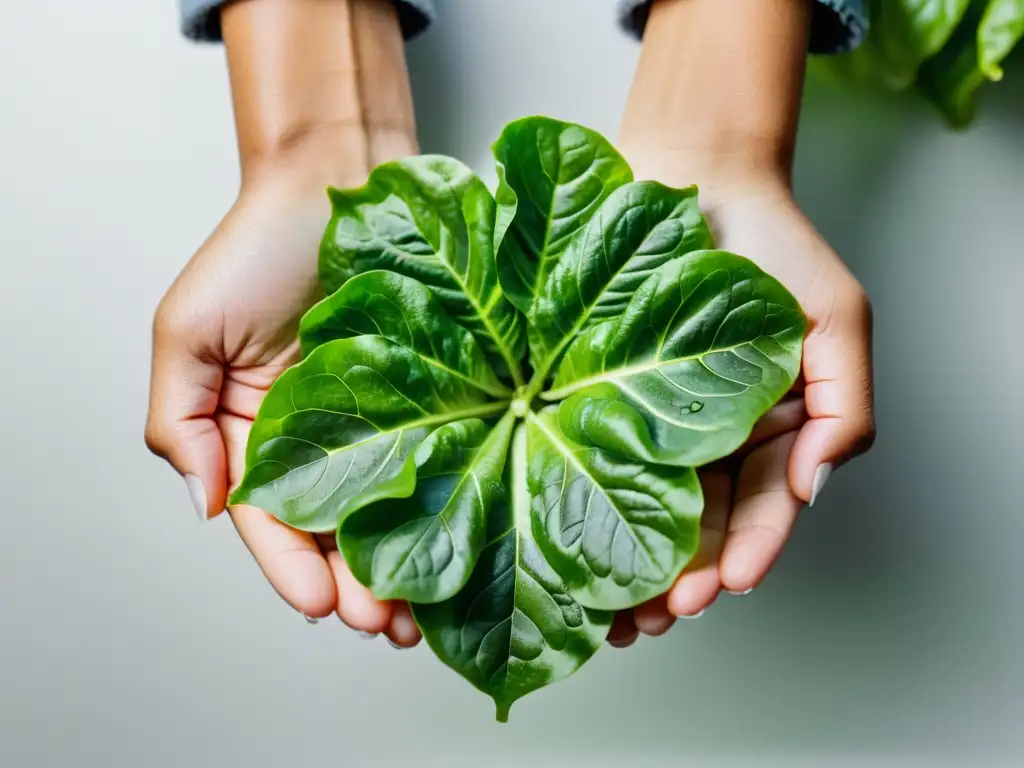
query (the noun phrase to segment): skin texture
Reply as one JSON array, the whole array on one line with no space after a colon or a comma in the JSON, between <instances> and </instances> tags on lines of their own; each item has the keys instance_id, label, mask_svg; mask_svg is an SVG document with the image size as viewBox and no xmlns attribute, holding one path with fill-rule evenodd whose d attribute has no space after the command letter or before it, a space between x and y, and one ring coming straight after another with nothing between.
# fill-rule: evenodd
<instances>
[{"instance_id":1,"label":"skin texture","mask_svg":"<svg viewBox=\"0 0 1024 768\"><path fill-rule=\"evenodd\" d=\"M736 4L704 0L658 0L652 11L640 63L623 123L619 145L639 179L654 179L673 186L696 183L718 247L744 255L779 280L801 303L810 321L801 377L790 396L761 421L744 450L700 473L706 497L700 552L667 595L634 609L632 621L620 617L609 641L620 648L629 645L640 632L656 636L667 631L676 617L700 614L724 590L741 594L759 585L780 554L804 505L811 500L815 473L823 463L842 464L869 447L874 437L870 304L862 287L801 211L793 198L790 171L796 134L810 12L808 0L756 0Z\"/></svg>"},{"instance_id":2,"label":"skin texture","mask_svg":"<svg viewBox=\"0 0 1024 768\"><path fill-rule=\"evenodd\" d=\"M758 585L782 550L802 505L810 500L814 473L823 462L842 463L869 445L873 435L869 304L859 284L794 203L790 181L811 0L750 0L738 4L711 0L658 0L653 9L618 145L639 178L682 187L696 182L718 246L748 256L783 283L800 301L812 322L804 353L803 382L759 424L745 450L700 474L706 497L699 555L667 594L617 616L608 643L626 648L642 633L660 636L681 616L697 614L725 589L740 592ZM224 510L228 490L241 480L247 434L266 391L281 372L298 359L298 319L319 296L316 251L330 212L324 188L360 186L374 165L418 151L400 28L391 5L374 0L238 0L221 12L236 118L243 181L237 202L167 292L156 314L148 445L182 474L200 479L209 519ZM261 510L240 505L229 510L235 526L271 585L294 609L312 618L336 614L352 629L385 635L398 647L414 646L421 638L405 603L377 601L351 574L329 536L315 537L289 528Z\"/></svg>"}]
</instances>

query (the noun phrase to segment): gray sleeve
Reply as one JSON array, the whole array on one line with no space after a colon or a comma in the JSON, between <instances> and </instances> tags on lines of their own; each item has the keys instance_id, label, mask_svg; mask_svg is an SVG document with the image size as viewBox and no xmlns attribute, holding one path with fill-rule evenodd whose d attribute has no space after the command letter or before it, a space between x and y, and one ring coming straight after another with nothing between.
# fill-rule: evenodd
<instances>
[{"instance_id":1,"label":"gray sleeve","mask_svg":"<svg viewBox=\"0 0 1024 768\"><path fill-rule=\"evenodd\" d=\"M817 0L813 13L809 52L828 54L849 51L861 43L868 29L867 0ZM635 36L640 37L646 24L652 0L620 0L620 21L624 29Z\"/></svg>"},{"instance_id":2,"label":"gray sleeve","mask_svg":"<svg viewBox=\"0 0 1024 768\"><path fill-rule=\"evenodd\" d=\"M179 0L181 15L181 28L184 35L192 40L203 41L221 41L221 33L219 9L227 0ZM403 33L407 39L419 34L433 21L435 14L433 0L395 0Z\"/></svg>"}]
</instances>

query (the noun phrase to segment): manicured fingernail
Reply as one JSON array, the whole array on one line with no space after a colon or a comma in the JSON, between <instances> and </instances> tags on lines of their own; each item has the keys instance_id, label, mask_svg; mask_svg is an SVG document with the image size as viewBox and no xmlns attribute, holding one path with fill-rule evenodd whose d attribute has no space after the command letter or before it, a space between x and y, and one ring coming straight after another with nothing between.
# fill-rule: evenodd
<instances>
[{"instance_id":1,"label":"manicured fingernail","mask_svg":"<svg viewBox=\"0 0 1024 768\"><path fill-rule=\"evenodd\" d=\"M391 639L387 637L387 641L391 647L395 649L400 651L407 650L407 648L398 644Z\"/></svg>"},{"instance_id":2,"label":"manicured fingernail","mask_svg":"<svg viewBox=\"0 0 1024 768\"><path fill-rule=\"evenodd\" d=\"M704 615L706 609L703 609L695 614L683 615L679 618L688 619L696 619Z\"/></svg>"},{"instance_id":3,"label":"manicured fingernail","mask_svg":"<svg viewBox=\"0 0 1024 768\"><path fill-rule=\"evenodd\" d=\"M201 480L196 475L186 474L184 477L190 499L194 509L200 520L204 522L207 520L207 499L205 490Z\"/></svg>"},{"instance_id":4,"label":"manicured fingernail","mask_svg":"<svg viewBox=\"0 0 1024 768\"><path fill-rule=\"evenodd\" d=\"M377 633L373 633L362 631L358 631L358 635L361 639L366 640L371 640L375 639L378 635Z\"/></svg>"},{"instance_id":5,"label":"manicured fingernail","mask_svg":"<svg viewBox=\"0 0 1024 768\"><path fill-rule=\"evenodd\" d=\"M834 464L827 462L818 466L813 479L810 506L813 506L825 484L833 470Z\"/></svg>"},{"instance_id":6,"label":"manicured fingernail","mask_svg":"<svg viewBox=\"0 0 1024 768\"><path fill-rule=\"evenodd\" d=\"M307 623L313 625L318 624L320 620L319 618L310 616L304 614L304 617Z\"/></svg>"},{"instance_id":7,"label":"manicured fingernail","mask_svg":"<svg viewBox=\"0 0 1024 768\"><path fill-rule=\"evenodd\" d=\"M753 588L749 588L742 591L736 591L726 590L729 594L737 596L744 596L750 594L753 590Z\"/></svg>"}]
</instances>

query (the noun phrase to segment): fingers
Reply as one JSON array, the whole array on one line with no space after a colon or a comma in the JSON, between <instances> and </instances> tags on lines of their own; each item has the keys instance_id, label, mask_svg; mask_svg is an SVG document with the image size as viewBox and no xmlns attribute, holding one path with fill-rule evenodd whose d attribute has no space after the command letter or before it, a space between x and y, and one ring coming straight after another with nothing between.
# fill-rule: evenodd
<instances>
[{"instance_id":1,"label":"fingers","mask_svg":"<svg viewBox=\"0 0 1024 768\"><path fill-rule=\"evenodd\" d=\"M626 610L616 613L613 623L608 635L607 640L608 644L616 648L625 648L630 646L637 640L639 633L637 628L634 622L632 610Z\"/></svg>"},{"instance_id":2,"label":"fingers","mask_svg":"<svg viewBox=\"0 0 1024 768\"><path fill-rule=\"evenodd\" d=\"M228 511L240 536L268 580L281 597L296 610L312 618L322 618L337 610L338 594L334 575L314 536L287 526L263 510L248 506L234 506ZM237 482L244 471L245 444L251 424L248 420L221 412L217 416L217 423L223 436L229 464L228 476L232 483Z\"/></svg>"},{"instance_id":3,"label":"fingers","mask_svg":"<svg viewBox=\"0 0 1024 768\"><path fill-rule=\"evenodd\" d=\"M676 621L676 617L670 613L667 604L668 595L664 594L639 606L633 610L634 623L638 631L649 636L660 636L667 632Z\"/></svg>"},{"instance_id":4,"label":"fingers","mask_svg":"<svg viewBox=\"0 0 1024 768\"><path fill-rule=\"evenodd\" d=\"M312 535L290 528L262 510L248 506L232 506L229 511L238 533L268 580L281 597L296 610L309 617L323 618L335 611L338 605L338 598L335 579L331 569Z\"/></svg>"},{"instance_id":5,"label":"fingers","mask_svg":"<svg viewBox=\"0 0 1024 768\"><path fill-rule=\"evenodd\" d=\"M764 577L779 555L790 534L804 502L790 490L786 474L787 460L797 436L790 434L779 437L752 452L743 463L737 482L735 501L728 525L724 549L719 565L719 573L723 587L731 592L742 593L754 588Z\"/></svg>"},{"instance_id":6,"label":"fingers","mask_svg":"<svg viewBox=\"0 0 1024 768\"><path fill-rule=\"evenodd\" d=\"M178 337L158 327L154 334L154 347L149 411L146 428L146 443L154 453L164 458L185 478L190 497L198 515L204 520L219 514L225 507L227 490L225 445L214 418L222 382L222 367L216 363L193 356L177 341Z\"/></svg>"},{"instance_id":7,"label":"fingers","mask_svg":"<svg viewBox=\"0 0 1024 768\"><path fill-rule=\"evenodd\" d=\"M327 552L327 558L335 583L337 595L336 611L339 617L346 625L358 631L373 635L390 630L393 618L393 603L378 601L367 588L356 580L340 553L336 550ZM399 632L404 634L406 628L402 626Z\"/></svg>"},{"instance_id":8,"label":"fingers","mask_svg":"<svg viewBox=\"0 0 1024 768\"><path fill-rule=\"evenodd\" d=\"M802 395L796 396L791 396L781 401L758 421L746 443L737 453L743 453L788 432L795 432L808 421L808 417L804 399Z\"/></svg>"},{"instance_id":9,"label":"fingers","mask_svg":"<svg viewBox=\"0 0 1024 768\"><path fill-rule=\"evenodd\" d=\"M705 499L705 509L702 517L700 549L694 559L682 573L668 593L666 608L673 616L692 617L698 615L716 600L721 588L719 562L732 501L731 477L724 469L708 469L701 472L701 482Z\"/></svg>"},{"instance_id":10,"label":"fingers","mask_svg":"<svg viewBox=\"0 0 1024 768\"><path fill-rule=\"evenodd\" d=\"M809 336L804 345L805 402L810 421L801 429L788 464L788 481L796 495L805 502L812 503L833 468L867 450L873 441L875 433L871 352L871 312L867 300L857 293L858 298L836 312L834 320Z\"/></svg>"},{"instance_id":11,"label":"fingers","mask_svg":"<svg viewBox=\"0 0 1024 768\"><path fill-rule=\"evenodd\" d=\"M422 636L413 618L408 603L397 601L392 604L392 614L390 623L385 633L393 646L400 648L410 648L418 644Z\"/></svg>"}]
</instances>

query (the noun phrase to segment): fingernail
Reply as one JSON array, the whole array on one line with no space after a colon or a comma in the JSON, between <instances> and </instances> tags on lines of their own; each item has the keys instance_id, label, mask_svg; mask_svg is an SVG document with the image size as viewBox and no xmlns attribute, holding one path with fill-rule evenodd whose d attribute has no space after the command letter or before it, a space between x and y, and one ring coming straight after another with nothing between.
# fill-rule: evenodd
<instances>
[{"instance_id":1,"label":"fingernail","mask_svg":"<svg viewBox=\"0 0 1024 768\"><path fill-rule=\"evenodd\" d=\"M816 500L833 470L834 464L827 462L818 466L813 479L810 506L814 505Z\"/></svg>"},{"instance_id":2,"label":"fingernail","mask_svg":"<svg viewBox=\"0 0 1024 768\"><path fill-rule=\"evenodd\" d=\"M364 640L371 640L375 639L378 635L377 633L373 633L362 631L358 631L357 633L360 638Z\"/></svg>"},{"instance_id":3,"label":"fingernail","mask_svg":"<svg viewBox=\"0 0 1024 768\"><path fill-rule=\"evenodd\" d=\"M391 638L387 638L387 641L391 647L395 649L400 651L407 650L407 648L396 643Z\"/></svg>"},{"instance_id":4,"label":"fingernail","mask_svg":"<svg viewBox=\"0 0 1024 768\"><path fill-rule=\"evenodd\" d=\"M750 594L753 590L753 588L749 588L742 591L736 591L726 590L729 594L737 596L744 596Z\"/></svg>"},{"instance_id":5,"label":"fingernail","mask_svg":"<svg viewBox=\"0 0 1024 768\"><path fill-rule=\"evenodd\" d=\"M186 474L184 477L190 499L194 509L200 520L204 523L207 519L207 499L205 490L202 481L196 475Z\"/></svg>"},{"instance_id":6,"label":"fingernail","mask_svg":"<svg viewBox=\"0 0 1024 768\"><path fill-rule=\"evenodd\" d=\"M319 618L310 616L304 614L304 617L307 623L313 625L318 624L320 620Z\"/></svg>"},{"instance_id":7,"label":"fingernail","mask_svg":"<svg viewBox=\"0 0 1024 768\"><path fill-rule=\"evenodd\" d=\"M703 609L698 612L699 613L687 615L683 615L679 618L688 619L696 619L704 615L706 609Z\"/></svg>"}]
</instances>

